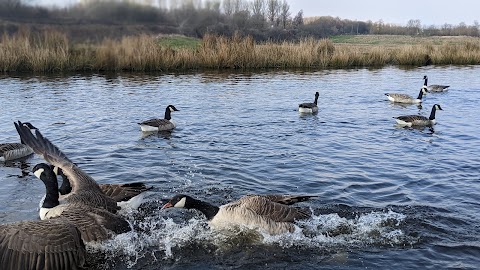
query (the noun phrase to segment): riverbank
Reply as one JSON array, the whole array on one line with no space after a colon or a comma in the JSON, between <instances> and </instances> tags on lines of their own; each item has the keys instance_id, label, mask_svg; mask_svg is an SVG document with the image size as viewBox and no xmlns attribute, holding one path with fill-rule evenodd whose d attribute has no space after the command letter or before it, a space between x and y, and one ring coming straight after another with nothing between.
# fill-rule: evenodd
<instances>
[{"instance_id":1,"label":"riverbank","mask_svg":"<svg viewBox=\"0 0 480 270\"><path fill-rule=\"evenodd\" d=\"M0 71L5 72L39 72L46 73L70 71L179 71L213 69L313 68L333 68L378 67L390 65L415 66L430 65L473 65L480 64L480 39L471 37L420 37L398 36L340 36L322 40L306 39L299 42L267 43L255 43L252 38L235 36L230 38L207 35L201 40L197 40L173 36L157 36L145 35L124 37L120 40L106 39L98 43L73 43L62 33L53 31L38 33L25 31L12 36L4 35L0 41Z\"/></svg>"}]
</instances>

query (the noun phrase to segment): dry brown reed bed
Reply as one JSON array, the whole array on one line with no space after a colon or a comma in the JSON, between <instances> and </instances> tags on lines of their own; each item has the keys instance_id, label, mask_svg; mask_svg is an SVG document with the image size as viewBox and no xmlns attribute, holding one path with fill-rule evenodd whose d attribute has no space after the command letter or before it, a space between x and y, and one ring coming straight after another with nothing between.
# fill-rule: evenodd
<instances>
[{"instance_id":1,"label":"dry brown reed bed","mask_svg":"<svg viewBox=\"0 0 480 270\"><path fill-rule=\"evenodd\" d=\"M428 64L449 65L473 65L480 64L480 39L466 37L455 42L446 42L442 43L425 41L410 45L406 44L389 45L381 44L334 44L331 40L325 39L320 40L306 39L299 42L267 43L258 44L250 37L243 38L238 36L230 38L207 35L196 49L186 48L174 48L159 45L157 38L147 35L124 37L120 41L108 39L98 44L71 44L65 35L52 31L38 34L22 32L14 36L4 35L0 40L0 70L4 72L24 71L37 72L81 71L163 71L209 69L249 69L272 68L330 68L377 67L389 65L403 65L418 66Z\"/></svg>"}]
</instances>

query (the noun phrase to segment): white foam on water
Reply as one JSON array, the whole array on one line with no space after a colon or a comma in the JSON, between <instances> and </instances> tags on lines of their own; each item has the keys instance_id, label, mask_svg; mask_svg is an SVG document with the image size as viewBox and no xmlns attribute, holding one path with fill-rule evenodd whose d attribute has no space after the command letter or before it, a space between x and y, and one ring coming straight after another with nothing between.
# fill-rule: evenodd
<instances>
[{"instance_id":1,"label":"white foam on water","mask_svg":"<svg viewBox=\"0 0 480 270\"><path fill-rule=\"evenodd\" d=\"M217 231L210 229L204 218L198 215L184 219L176 217L156 216L147 217L141 221L132 221L136 230L116 236L112 239L93 246L93 250L105 253L106 258L113 257L123 260L127 267L133 267L142 258L148 256L156 260L174 259L179 256L176 252L182 252L182 248L191 246L212 247L218 252L227 251L231 248L235 248L239 246L260 245L278 246L283 249L292 247L309 248L320 248L333 251L344 248L361 247L367 245L382 246L387 245L394 246L405 242L405 236L401 229L401 225L406 215L389 210L359 214L353 218L344 218L335 213L323 215L313 215L311 219L297 222L298 226L294 232L273 236L239 226L228 230ZM157 255L162 254L160 259Z\"/></svg>"}]
</instances>

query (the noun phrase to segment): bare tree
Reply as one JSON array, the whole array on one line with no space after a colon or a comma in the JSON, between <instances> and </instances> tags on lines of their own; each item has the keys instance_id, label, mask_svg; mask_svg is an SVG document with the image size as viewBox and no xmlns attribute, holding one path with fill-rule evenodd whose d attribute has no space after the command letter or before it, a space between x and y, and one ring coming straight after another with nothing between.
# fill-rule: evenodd
<instances>
[{"instance_id":1,"label":"bare tree","mask_svg":"<svg viewBox=\"0 0 480 270\"><path fill-rule=\"evenodd\" d=\"M272 26L275 24L275 21L278 17L281 8L279 0L267 0L267 17Z\"/></svg>"},{"instance_id":2,"label":"bare tree","mask_svg":"<svg viewBox=\"0 0 480 270\"><path fill-rule=\"evenodd\" d=\"M298 27L304 25L303 14L303 10L300 10L294 18L293 21L293 25L294 27Z\"/></svg>"},{"instance_id":3,"label":"bare tree","mask_svg":"<svg viewBox=\"0 0 480 270\"><path fill-rule=\"evenodd\" d=\"M291 13L290 11L290 7L286 0L283 0L282 4L281 5L280 20L282 25L284 29L286 29L287 23L290 17Z\"/></svg>"}]
</instances>

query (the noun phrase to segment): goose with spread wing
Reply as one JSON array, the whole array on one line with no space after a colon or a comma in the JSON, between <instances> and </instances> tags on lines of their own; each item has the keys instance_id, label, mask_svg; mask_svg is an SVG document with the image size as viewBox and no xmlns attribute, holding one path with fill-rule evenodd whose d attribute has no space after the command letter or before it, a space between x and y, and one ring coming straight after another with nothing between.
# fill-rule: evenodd
<instances>
[{"instance_id":1,"label":"goose with spread wing","mask_svg":"<svg viewBox=\"0 0 480 270\"><path fill-rule=\"evenodd\" d=\"M298 196L276 195L251 195L245 196L238 200L219 207L183 194L178 194L171 198L162 208L163 209L174 207L178 208L195 209L203 213L212 227L217 228L227 227L233 225L243 225L252 228L259 229L273 235L295 231L294 221L309 218L311 214L308 210L289 206L297 202L305 201L315 196Z\"/></svg>"},{"instance_id":2,"label":"goose with spread wing","mask_svg":"<svg viewBox=\"0 0 480 270\"><path fill-rule=\"evenodd\" d=\"M20 136L24 143L32 148L34 152L40 155L48 162L54 166L60 168L69 179L72 189L70 193L64 198L68 203L80 203L86 206L97 208L102 208L112 213L116 213L119 208L116 201L112 198L107 196L103 193L95 180L81 169L74 163L57 147L41 134L41 133L37 128L35 131L35 135L33 135L29 128L23 125L19 120L15 125L15 126Z\"/></svg>"}]
</instances>

